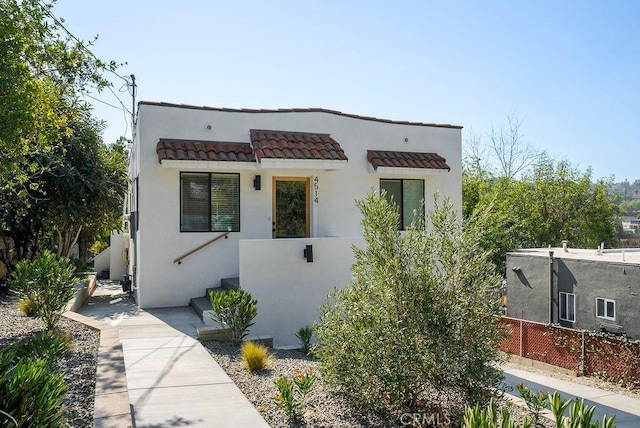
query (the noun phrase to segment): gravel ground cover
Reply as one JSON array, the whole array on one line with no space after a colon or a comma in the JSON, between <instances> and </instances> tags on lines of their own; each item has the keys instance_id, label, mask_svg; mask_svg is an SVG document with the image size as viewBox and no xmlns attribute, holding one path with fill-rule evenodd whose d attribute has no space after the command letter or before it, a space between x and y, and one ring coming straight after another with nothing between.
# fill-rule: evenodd
<instances>
[{"instance_id":1,"label":"gravel ground cover","mask_svg":"<svg viewBox=\"0 0 640 428\"><path fill-rule=\"evenodd\" d=\"M252 373L245 369L242 363L238 347L230 342L206 341L202 343L209 351L213 357L261 414L272 428L307 427L327 428L340 427L395 427L412 426L403 424L401 420L390 420L378 415L370 415L353 405L341 394L324 385L319 375L316 361L297 350L271 350L276 357L270 369L255 373ZM307 398L307 410L304 423L299 425L291 424L283 411L272 402L277 390L274 383L281 376L293 377L296 370L305 371L311 367L319 377ZM526 415L526 411L514 404L504 401L498 405L509 407L513 418L519 420ZM554 426L552 422L542 419L539 426L550 428ZM439 424L443 427L448 425Z\"/></svg>"},{"instance_id":2,"label":"gravel ground cover","mask_svg":"<svg viewBox=\"0 0 640 428\"><path fill-rule=\"evenodd\" d=\"M230 342L207 341L202 344L207 348L217 362L253 404L272 428L291 427L285 413L272 402L277 390L274 381L282 376L293 377L296 370L305 371L310 367L319 376L316 362L298 350L271 350L276 357L270 369L252 373L245 369L242 364L238 346ZM352 406L338 393L323 386L320 377L307 396L307 410L305 414L306 425L299 425L310 427L387 427L396 425L382 417L374 415L367 415Z\"/></svg>"},{"instance_id":3,"label":"gravel ground cover","mask_svg":"<svg viewBox=\"0 0 640 428\"><path fill-rule=\"evenodd\" d=\"M95 390L95 377L100 333L81 324L63 317L58 325L59 329L70 334L72 339L72 347L66 358L59 362L58 366L64 372L65 382L69 388L64 400L64 412L68 426L81 428L93 426L93 414ZM18 340L27 340L45 328L41 320L24 316L18 310L15 303L15 298L0 295L0 347L4 347Z\"/></svg>"}]
</instances>

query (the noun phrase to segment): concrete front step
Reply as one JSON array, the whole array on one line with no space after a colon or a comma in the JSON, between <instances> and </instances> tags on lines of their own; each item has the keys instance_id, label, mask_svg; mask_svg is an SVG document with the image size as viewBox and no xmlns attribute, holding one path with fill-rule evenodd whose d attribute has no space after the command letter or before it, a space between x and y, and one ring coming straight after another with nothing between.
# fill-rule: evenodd
<instances>
[{"instance_id":1,"label":"concrete front step","mask_svg":"<svg viewBox=\"0 0 640 428\"><path fill-rule=\"evenodd\" d=\"M234 277L236 278L227 278L221 279L221 287L227 289L238 289L240 288L240 284L239 277Z\"/></svg>"},{"instance_id":2,"label":"concrete front step","mask_svg":"<svg viewBox=\"0 0 640 428\"><path fill-rule=\"evenodd\" d=\"M232 289L240 289L239 281L239 277L233 278L225 278L221 279L221 287L216 287L206 288L204 297L193 298L190 300L190 304L195 312L206 325L210 326L217 324L212 319L212 314L213 314L210 301L209 294L212 291L218 292L219 291L226 291Z\"/></svg>"}]
</instances>

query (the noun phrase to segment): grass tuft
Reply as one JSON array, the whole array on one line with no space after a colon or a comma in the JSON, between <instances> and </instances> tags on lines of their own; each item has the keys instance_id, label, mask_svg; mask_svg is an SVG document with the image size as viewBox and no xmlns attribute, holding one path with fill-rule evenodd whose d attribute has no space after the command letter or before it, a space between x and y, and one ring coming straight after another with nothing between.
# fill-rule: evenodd
<instances>
[{"instance_id":1,"label":"grass tuft","mask_svg":"<svg viewBox=\"0 0 640 428\"><path fill-rule=\"evenodd\" d=\"M28 317L33 317L37 315L37 307L36 303L31 296L27 295L18 301L18 310L24 315Z\"/></svg>"},{"instance_id":2,"label":"grass tuft","mask_svg":"<svg viewBox=\"0 0 640 428\"><path fill-rule=\"evenodd\" d=\"M275 357L268 350L265 346L249 341L243 343L241 350L241 354L244 366L251 372L263 370L269 368Z\"/></svg>"}]
</instances>

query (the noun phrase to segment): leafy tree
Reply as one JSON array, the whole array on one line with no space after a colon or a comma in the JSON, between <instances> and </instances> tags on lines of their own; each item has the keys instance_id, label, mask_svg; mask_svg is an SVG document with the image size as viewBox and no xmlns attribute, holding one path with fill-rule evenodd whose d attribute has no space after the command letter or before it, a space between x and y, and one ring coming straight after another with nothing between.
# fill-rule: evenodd
<instances>
[{"instance_id":1,"label":"leafy tree","mask_svg":"<svg viewBox=\"0 0 640 428\"><path fill-rule=\"evenodd\" d=\"M92 44L80 41L65 33L61 23L51 12L54 2L44 3L38 0L3 0L0 4L0 41L0 92L0 149L3 154L3 160L0 164L0 176L4 188L13 191L23 190L21 186L31 174L47 166L37 163L34 154L50 152L60 136L60 132L75 114L82 103L77 103L77 95L90 86L101 90L110 83L100 74L108 70L113 71L118 67L115 62L105 63L96 58L86 47ZM27 169L22 168L26 158L32 159Z\"/></svg>"},{"instance_id":2,"label":"leafy tree","mask_svg":"<svg viewBox=\"0 0 640 428\"><path fill-rule=\"evenodd\" d=\"M633 200L628 200L620 202L619 206L619 210L621 215L630 216L637 216L640 212L640 199Z\"/></svg>"},{"instance_id":3,"label":"leafy tree","mask_svg":"<svg viewBox=\"0 0 640 428\"><path fill-rule=\"evenodd\" d=\"M531 172L526 174L520 179L494 178L488 175L471 177L463 174L463 211L466 218L478 210L489 210L492 214L485 237L484 248L494 250L494 261L500 272L504 273L506 252L519 248L558 246L566 239L575 247L596 247L603 241L608 247L616 242L615 220L616 214L615 198L607 193L607 185L602 181L593 183L590 169L582 173L567 161L554 162L546 156L542 156Z\"/></svg>"},{"instance_id":4,"label":"leafy tree","mask_svg":"<svg viewBox=\"0 0 640 428\"><path fill-rule=\"evenodd\" d=\"M458 414L467 404L488 399L491 389L501 379L501 372L493 363L499 359L495 345L504 335L495 315L499 303L497 297L489 291L500 286L501 278L496 274L488 253L480 247L485 218L476 215L462 226L449 201L442 203L436 199L434 211L427 214L428 226L423 221L404 232L398 231L398 212L388 202L384 194L378 197L372 194L357 202L362 213L366 248L353 248L356 260L352 268L354 281L342 290L335 290L320 311L320 320L315 329L320 345L317 351L324 380L337 386L357 402L376 409L398 414L409 412L442 411Z\"/></svg>"},{"instance_id":5,"label":"leafy tree","mask_svg":"<svg viewBox=\"0 0 640 428\"><path fill-rule=\"evenodd\" d=\"M66 254L79 231L87 226L77 226L81 211L76 202L81 195L77 192L64 201L57 198L64 194L53 193L54 189L63 187L65 169L73 165L82 177L90 177L92 172L77 163L69 153L91 154L88 147L78 146L80 140L86 142L92 138L91 132L98 136L100 129L89 117L87 104L81 101L81 95L90 88L101 90L111 84L102 75L114 71L118 65L112 61L108 63L99 60L88 48L94 41L82 42L66 31L62 22L51 13L55 1L27 0L2 0L0 4L0 121L0 150L3 154L0 163L0 276L11 270L16 260L35 257L45 243L50 244L58 232L59 238L53 247ZM81 181L79 189L68 189L85 191L98 181L91 183ZM89 222L90 216L83 216L84 222ZM76 130L80 134L74 138Z\"/></svg>"},{"instance_id":6,"label":"leafy tree","mask_svg":"<svg viewBox=\"0 0 640 428\"><path fill-rule=\"evenodd\" d=\"M33 174L25 183L25 190L22 195L6 191L0 224L2 233L10 236L14 246L16 259L32 258L44 247L54 249L58 256L70 257L73 246L82 235L83 240L95 239L120 225L122 196L127 188L126 167L126 150L122 141L111 146L105 146L99 135L102 126L85 111L69 124L70 131L50 152L37 155L38 163L46 163L49 167ZM6 250L0 257L10 266L12 259ZM28 167L29 159L21 166Z\"/></svg>"}]
</instances>

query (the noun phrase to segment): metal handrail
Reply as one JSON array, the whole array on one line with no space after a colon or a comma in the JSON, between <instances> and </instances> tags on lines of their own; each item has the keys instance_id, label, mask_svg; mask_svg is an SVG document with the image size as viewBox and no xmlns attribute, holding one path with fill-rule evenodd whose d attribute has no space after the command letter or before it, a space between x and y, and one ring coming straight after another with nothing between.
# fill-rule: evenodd
<instances>
[{"instance_id":1,"label":"metal handrail","mask_svg":"<svg viewBox=\"0 0 640 428\"><path fill-rule=\"evenodd\" d=\"M173 264L174 263L182 264L182 260L196 252L212 244L222 238L228 239L228 235L232 232L228 231L212 239L193 249L179 257L173 260Z\"/></svg>"}]
</instances>

